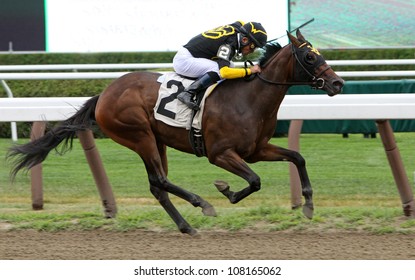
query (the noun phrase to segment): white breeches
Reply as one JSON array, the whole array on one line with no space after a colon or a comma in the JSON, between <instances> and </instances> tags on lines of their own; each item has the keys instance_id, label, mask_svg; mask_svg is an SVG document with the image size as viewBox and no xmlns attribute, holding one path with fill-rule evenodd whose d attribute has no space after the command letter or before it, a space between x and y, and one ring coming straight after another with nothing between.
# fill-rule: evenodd
<instances>
[{"instance_id":1,"label":"white breeches","mask_svg":"<svg viewBox=\"0 0 415 280\"><path fill-rule=\"evenodd\" d=\"M187 77L194 78L198 78L202 76L206 73L211 71L216 72L220 77L219 68L217 62L209 59L201 58L197 58L193 57L189 51L185 47L181 47L176 54L173 59L173 66L175 71L179 74Z\"/></svg>"}]
</instances>

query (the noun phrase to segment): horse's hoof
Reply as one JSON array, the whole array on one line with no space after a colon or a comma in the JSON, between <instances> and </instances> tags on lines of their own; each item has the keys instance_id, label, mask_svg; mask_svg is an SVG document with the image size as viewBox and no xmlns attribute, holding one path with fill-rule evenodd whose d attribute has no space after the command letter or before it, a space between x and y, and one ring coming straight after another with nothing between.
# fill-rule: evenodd
<instances>
[{"instance_id":1,"label":"horse's hoof","mask_svg":"<svg viewBox=\"0 0 415 280\"><path fill-rule=\"evenodd\" d=\"M195 230L194 233L190 234L189 234L191 238L198 238L198 239L202 237L202 235L198 232Z\"/></svg>"},{"instance_id":2,"label":"horse's hoof","mask_svg":"<svg viewBox=\"0 0 415 280\"><path fill-rule=\"evenodd\" d=\"M186 231L181 233L185 233L192 237L200 237L200 235L197 230L196 230L192 228L191 228Z\"/></svg>"},{"instance_id":3,"label":"horse's hoof","mask_svg":"<svg viewBox=\"0 0 415 280\"><path fill-rule=\"evenodd\" d=\"M217 214L214 207L212 206L208 206L210 207L206 207L202 209L202 213L206 216L216 217L217 215Z\"/></svg>"},{"instance_id":4,"label":"horse's hoof","mask_svg":"<svg viewBox=\"0 0 415 280\"><path fill-rule=\"evenodd\" d=\"M200 206L202 209L202 213L206 216L217 216L215 209L211 204L206 201L202 200L200 204Z\"/></svg>"},{"instance_id":5,"label":"horse's hoof","mask_svg":"<svg viewBox=\"0 0 415 280\"><path fill-rule=\"evenodd\" d=\"M313 217L314 207L306 204L304 205L303 206L303 213L307 218L312 219Z\"/></svg>"},{"instance_id":6,"label":"horse's hoof","mask_svg":"<svg viewBox=\"0 0 415 280\"><path fill-rule=\"evenodd\" d=\"M179 229L181 233L191 235L189 236L194 236L198 235L198 234L197 230L193 229L190 225L186 224L186 225L179 226Z\"/></svg>"},{"instance_id":7,"label":"horse's hoof","mask_svg":"<svg viewBox=\"0 0 415 280\"><path fill-rule=\"evenodd\" d=\"M219 191L222 192L229 190L230 187L229 186L227 182L219 180L216 180L214 183L214 184Z\"/></svg>"}]
</instances>

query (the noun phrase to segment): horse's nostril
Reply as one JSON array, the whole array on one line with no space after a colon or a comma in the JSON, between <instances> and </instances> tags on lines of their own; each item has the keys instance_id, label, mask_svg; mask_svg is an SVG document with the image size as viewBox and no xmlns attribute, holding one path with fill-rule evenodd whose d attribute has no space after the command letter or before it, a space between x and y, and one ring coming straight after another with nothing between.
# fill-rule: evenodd
<instances>
[{"instance_id":1,"label":"horse's nostril","mask_svg":"<svg viewBox=\"0 0 415 280\"><path fill-rule=\"evenodd\" d=\"M333 82L333 86L335 86L337 88L342 89L344 85L344 81L342 80L336 80Z\"/></svg>"}]
</instances>

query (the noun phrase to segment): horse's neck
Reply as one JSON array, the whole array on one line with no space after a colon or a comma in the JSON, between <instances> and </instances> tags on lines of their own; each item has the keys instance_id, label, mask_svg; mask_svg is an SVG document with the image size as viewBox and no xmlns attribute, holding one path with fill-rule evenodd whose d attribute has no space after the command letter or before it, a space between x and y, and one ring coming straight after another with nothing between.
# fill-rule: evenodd
<instances>
[{"instance_id":1,"label":"horse's neck","mask_svg":"<svg viewBox=\"0 0 415 280\"><path fill-rule=\"evenodd\" d=\"M293 63L292 61L293 57L290 45L288 45L282 49L270 59L268 63L263 67L263 75L272 81L284 83L289 82L293 80Z\"/></svg>"},{"instance_id":2,"label":"horse's neck","mask_svg":"<svg viewBox=\"0 0 415 280\"><path fill-rule=\"evenodd\" d=\"M291 51L290 47L285 47L278 52L275 56L271 58L269 62L263 68L261 75L270 81L281 83L285 83L292 80L293 74L293 67ZM262 108L267 108L264 111L265 115L271 118L274 118L278 111L280 105L289 87L288 85L277 85L269 83L263 81L259 81L262 83L261 88L262 88L261 93L265 98L263 98L263 103Z\"/></svg>"}]
</instances>

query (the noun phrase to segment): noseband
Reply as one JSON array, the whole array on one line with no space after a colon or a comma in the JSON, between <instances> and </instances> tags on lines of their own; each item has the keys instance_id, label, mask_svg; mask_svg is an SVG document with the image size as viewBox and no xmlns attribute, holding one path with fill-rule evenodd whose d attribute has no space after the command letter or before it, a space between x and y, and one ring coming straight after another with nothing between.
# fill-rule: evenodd
<instances>
[{"instance_id":1,"label":"noseband","mask_svg":"<svg viewBox=\"0 0 415 280\"><path fill-rule=\"evenodd\" d=\"M311 77L311 82L277 82L269 80L264 77L259 73L256 74L261 80L267 83L275 85L309 85L315 89L322 89L325 84L325 80L321 76L332 67L328 65L316 75L314 75L311 73L313 69L317 68L325 62L323 58L319 54L317 50L312 47L306 42L297 48L291 43L292 54L295 58L297 62L309 77ZM306 65L302 61L299 57L297 51L299 51L305 46L318 55L317 60L313 65ZM300 52L304 53L303 58L306 54L305 50ZM310 66L313 66L313 67L312 70ZM318 66L314 66L316 63Z\"/></svg>"}]
</instances>

